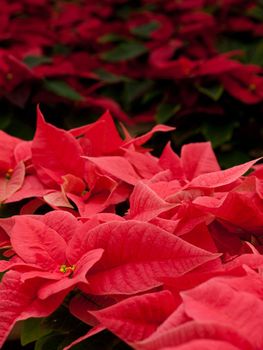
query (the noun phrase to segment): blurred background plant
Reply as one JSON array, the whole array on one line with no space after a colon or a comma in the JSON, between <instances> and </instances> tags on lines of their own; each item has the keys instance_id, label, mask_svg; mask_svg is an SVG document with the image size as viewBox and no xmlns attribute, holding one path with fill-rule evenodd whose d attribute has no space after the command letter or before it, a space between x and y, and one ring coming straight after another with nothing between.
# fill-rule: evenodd
<instances>
[{"instance_id":1,"label":"blurred background plant","mask_svg":"<svg viewBox=\"0 0 263 350\"><path fill-rule=\"evenodd\" d=\"M263 155L262 136L263 78L262 74L263 56L263 0L131 0L72 1L30 0L1 0L0 29L0 128L11 134L28 139L32 137L35 126L35 104L40 103L48 121L66 129L94 121L105 109L109 109L115 118L125 123L133 133L139 133L148 130L154 123L165 123L177 127L172 136L176 150L185 142L210 140L224 168ZM163 136L154 142L163 143Z\"/></svg>"}]
</instances>

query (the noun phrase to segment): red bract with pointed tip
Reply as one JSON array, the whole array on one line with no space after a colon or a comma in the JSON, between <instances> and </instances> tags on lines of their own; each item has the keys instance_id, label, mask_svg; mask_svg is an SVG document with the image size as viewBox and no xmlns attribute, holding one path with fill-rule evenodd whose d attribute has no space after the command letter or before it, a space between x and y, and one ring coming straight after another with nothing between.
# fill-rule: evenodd
<instances>
[{"instance_id":1,"label":"red bract with pointed tip","mask_svg":"<svg viewBox=\"0 0 263 350\"><path fill-rule=\"evenodd\" d=\"M24 181L25 173L25 167L23 162L16 162L15 155L15 150L23 141L17 138L10 136L4 132L0 131L0 191L0 203L4 202L22 187Z\"/></svg>"},{"instance_id":2,"label":"red bract with pointed tip","mask_svg":"<svg viewBox=\"0 0 263 350\"><path fill-rule=\"evenodd\" d=\"M201 142L197 143L188 144L183 146L181 152L181 157L179 158L173 151L170 144L167 144L162 153L159 160L159 164L165 169L171 169L174 178L189 182L200 175L204 174L208 174L213 172L220 171L220 167L217 161L213 150L210 142Z\"/></svg>"},{"instance_id":3,"label":"red bract with pointed tip","mask_svg":"<svg viewBox=\"0 0 263 350\"><path fill-rule=\"evenodd\" d=\"M24 216L15 217L15 221L10 233L10 241L15 254L8 263L2 261L1 270L11 269L20 272L21 286L35 280L39 281L35 290L35 298L44 301L55 295L62 293L66 294L76 286L92 294L132 294L144 291L161 285L159 278L165 276L181 275L211 260L217 259L219 255L210 253L195 247L149 224L134 221L126 222L115 221L99 225L88 221L85 225L80 223L69 213L55 211L45 215L44 217ZM4 325L8 332L13 323L8 319ZM6 300L2 298L0 307L7 307ZM129 275L129 281L125 277Z\"/></svg>"},{"instance_id":4,"label":"red bract with pointed tip","mask_svg":"<svg viewBox=\"0 0 263 350\"><path fill-rule=\"evenodd\" d=\"M62 302L66 294L65 292L61 292L48 298L44 301L36 298L36 294L42 282L41 279L36 278L36 279L24 282L20 273L15 271L8 271L2 279L0 286L0 309L1 313L0 326L0 348L2 346L13 327L17 321L26 319L32 317L43 317L47 316L57 309Z\"/></svg>"},{"instance_id":5,"label":"red bract with pointed tip","mask_svg":"<svg viewBox=\"0 0 263 350\"><path fill-rule=\"evenodd\" d=\"M4 341L15 321L21 319L46 316L55 310L68 292L80 283L88 283L86 279L86 275L88 271L101 257L103 253L103 249L95 249L88 251L79 251L73 250L71 242L74 236L76 245L76 235L82 230L84 225L80 223L78 228L78 221L70 214L63 212L52 212L43 217L23 216L19 216L15 218L14 226L11 229L10 235L11 245L15 254L9 262L5 261L1 261L1 270L11 269L6 274L0 290L3 295L0 302L0 310L8 309L12 310L13 314L9 313L6 317L2 317L1 337L1 341ZM15 276L14 283L8 278L8 276ZM43 311L38 311L38 305L40 305ZM17 290L12 295L11 289ZM4 293L8 293L8 297L4 297ZM15 284L9 288L10 283ZM19 293L23 293L23 299Z\"/></svg>"},{"instance_id":6,"label":"red bract with pointed tip","mask_svg":"<svg viewBox=\"0 0 263 350\"><path fill-rule=\"evenodd\" d=\"M175 309L177 305L173 296L169 291L163 291L155 293L146 294L129 298L114 305L99 311L90 311L100 322L104 326L116 334L127 342L133 342L141 340L153 333L160 325Z\"/></svg>"},{"instance_id":7,"label":"red bract with pointed tip","mask_svg":"<svg viewBox=\"0 0 263 350\"><path fill-rule=\"evenodd\" d=\"M88 290L96 294L119 293L133 293L160 285L158 281L158 276L179 275L207 262L218 258L218 254L212 254L191 245L152 225L135 221L122 222L114 221L100 225L94 228L90 227L89 221L85 224L77 223L76 219L70 214L62 212L53 212L43 217L28 216L15 218L15 224L10 233L12 246L17 255L14 262L10 261L4 265L13 269L25 268L33 271L25 274L26 278L43 275L46 279L58 280L63 279L65 286L74 284L82 265L84 257L94 251L98 251L98 255L104 249L103 259L90 272ZM130 282L123 280L121 283L114 279L128 271L130 275ZM147 241L151 241L151 249L145 257L144 251L147 247ZM147 276L143 277L143 272L147 270ZM70 280L64 279L70 275ZM173 254L178 250L179 255ZM63 226L60 220L64 221ZM125 242L129 242L128 246ZM118 249L122 246L122 250ZM51 289L50 285L49 294Z\"/></svg>"},{"instance_id":8,"label":"red bract with pointed tip","mask_svg":"<svg viewBox=\"0 0 263 350\"><path fill-rule=\"evenodd\" d=\"M233 183L237 180L251 168L260 158L259 159L253 160L243 164L235 166L231 168L225 170L212 172L211 174L202 174L192 180L188 186L190 187L211 188L216 188L228 185Z\"/></svg>"},{"instance_id":9,"label":"red bract with pointed tip","mask_svg":"<svg viewBox=\"0 0 263 350\"><path fill-rule=\"evenodd\" d=\"M0 177L0 203L1 203L5 201L14 194L23 186L25 174L25 167L23 162L19 162L15 168L10 170L5 176L6 177Z\"/></svg>"},{"instance_id":10,"label":"red bract with pointed tip","mask_svg":"<svg viewBox=\"0 0 263 350\"><path fill-rule=\"evenodd\" d=\"M46 317L59 307L65 297L69 312L93 328L72 336L64 345L66 350L106 328L136 350L203 349L214 348L255 350L263 347L262 328L258 322L263 309L262 254L263 214L261 166L254 173L244 176L259 159L224 170L220 169L210 142L201 142L184 145L179 157L168 143L160 157L154 156L144 145L154 133L171 131L170 127L159 125L141 136L132 137L124 127L122 139L108 111L95 123L67 131L57 128L46 122L38 109L37 129L33 141L24 142L0 132L0 142L3 146L0 152L0 165L2 176L0 180L0 200L3 204L3 215L13 201L21 201L14 208L19 215L0 220L0 271L5 273L0 285L0 347L17 321L33 317ZM33 215L34 211L47 214Z\"/></svg>"},{"instance_id":11,"label":"red bract with pointed tip","mask_svg":"<svg viewBox=\"0 0 263 350\"><path fill-rule=\"evenodd\" d=\"M21 200L22 199L37 196L43 196L47 191L38 179L32 168L31 161L32 156L31 149L31 141L25 141L11 136L1 131L0 136L0 203L9 203Z\"/></svg>"},{"instance_id":12,"label":"red bract with pointed tip","mask_svg":"<svg viewBox=\"0 0 263 350\"><path fill-rule=\"evenodd\" d=\"M69 248L78 228L76 219L69 214L62 212L55 212L50 214L51 218L46 222L41 219L37 219L33 217L16 217L14 226L11 231L11 244L13 249L17 256L17 263L12 264L12 261L9 262L11 269L21 269L27 272L22 275L23 280L31 279L37 277L41 277L47 281L46 284L39 289L38 294L40 297L45 298L62 290L68 290L78 283L82 282L86 284L86 273L102 256L103 250L99 249L83 252L79 254ZM74 225L72 222L73 218L75 221Z\"/></svg>"},{"instance_id":13,"label":"red bract with pointed tip","mask_svg":"<svg viewBox=\"0 0 263 350\"><path fill-rule=\"evenodd\" d=\"M166 285L171 291L165 291L132 297L98 311L89 311L100 321L102 326L109 328L114 333L137 349L157 350L165 348L177 349L187 349L191 346L204 345L204 348L213 344L217 346L225 346L230 349L241 348L249 349L260 348L260 326L257 322L263 303L262 287L263 283L261 276L251 270L246 271L244 265L227 272L223 270L207 273L191 273L171 280ZM251 325L246 325L245 319L251 320ZM250 327L253 327L254 322L257 323L252 332ZM247 308L247 303L251 304L251 308ZM247 313L252 315L247 319ZM234 325L240 322L240 326ZM240 304L240 297L243 301Z\"/></svg>"},{"instance_id":14,"label":"red bract with pointed tip","mask_svg":"<svg viewBox=\"0 0 263 350\"><path fill-rule=\"evenodd\" d=\"M202 249L196 247L150 224L133 220L125 222L109 222L96 227L90 231L87 237L82 249L96 249L100 248L104 249L104 253L100 261L91 270L89 276L89 285L84 286L86 292L94 294L132 294L144 291L161 285L159 278L163 276L180 275L192 270L205 263L219 258L219 254L213 254ZM125 276L129 276L128 280Z\"/></svg>"},{"instance_id":15,"label":"red bract with pointed tip","mask_svg":"<svg viewBox=\"0 0 263 350\"><path fill-rule=\"evenodd\" d=\"M124 142L118 133L111 114L107 110L95 123L89 124L69 131L75 137L79 137L79 141L82 148L86 156L101 156L109 154L119 153L120 148Z\"/></svg>"},{"instance_id":16,"label":"red bract with pointed tip","mask_svg":"<svg viewBox=\"0 0 263 350\"><path fill-rule=\"evenodd\" d=\"M34 188L29 193L35 196L41 196L53 209L64 208L73 209L72 200L77 207L80 215L87 217L108 209L112 206L124 201L128 198L132 188L140 179L150 178L156 173L162 170L158 163L158 159L152 156L142 145L150 139L154 133L159 131L166 132L174 129L163 125L157 126L144 135L134 138L130 136L124 127L125 139L121 138L109 112L104 113L99 120L91 124L67 131L55 127L45 121L38 107L37 131L32 142L32 166L46 191L42 191L35 185L35 193L33 192ZM22 199L27 196L23 188L13 199ZM25 183L28 189L29 182Z\"/></svg>"},{"instance_id":17,"label":"red bract with pointed tip","mask_svg":"<svg viewBox=\"0 0 263 350\"><path fill-rule=\"evenodd\" d=\"M177 205L165 201L160 197L148 186L142 182L138 182L138 183L135 187L133 192L130 197L130 208L128 218L133 219L144 221L149 221L162 213L171 209Z\"/></svg>"},{"instance_id":18,"label":"red bract with pointed tip","mask_svg":"<svg viewBox=\"0 0 263 350\"><path fill-rule=\"evenodd\" d=\"M32 147L32 160L33 164L41 181L47 185L52 185L60 180L63 175L71 174L81 178L83 176L84 166L84 162L81 156L83 155L82 150L76 139L69 133L63 130L57 128L45 122L45 121L38 107L37 126L36 133L33 140Z\"/></svg>"},{"instance_id":19,"label":"red bract with pointed tip","mask_svg":"<svg viewBox=\"0 0 263 350\"><path fill-rule=\"evenodd\" d=\"M249 104L253 104L262 101L263 94L262 90L263 84L263 80L261 75L260 77L257 67L253 67L246 66L248 67L242 67L242 69L237 69L227 75L224 73L221 79L228 93L234 97L245 103Z\"/></svg>"},{"instance_id":20,"label":"red bract with pointed tip","mask_svg":"<svg viewBox=\"0 0 263 350\"><path fill-rule=\"evenodd\" d=\"M16 148L19 144L23 142L22 140L7 134L5 132L1 130L0 133L0 146L1 144L0 151L0 165L1 173L6 173L9 169L14 167L16 163L14 153Z\"/></svg>"},{"instance_id":21,"label":"red bract with pointed tip","mask_svg":"<svg viewBox=\"0 0 263 350\"><path fill-rule=\"evenodd\" d=\"M249 293L229 286L226 280L224 284L221 281L211 280L191 291L182 293L182 297L184 305L185 311L194 320L202 322L213 321L220 324L223 324L233 329L236 329L239 334L250 342L254 348L261 348L263 341L261 329L261 326L258 322L263 307L262 296L262 291L260 296L261 300L253 293ZM261 289L263 284L261 280Z\"/></svg>"}]
</instances>

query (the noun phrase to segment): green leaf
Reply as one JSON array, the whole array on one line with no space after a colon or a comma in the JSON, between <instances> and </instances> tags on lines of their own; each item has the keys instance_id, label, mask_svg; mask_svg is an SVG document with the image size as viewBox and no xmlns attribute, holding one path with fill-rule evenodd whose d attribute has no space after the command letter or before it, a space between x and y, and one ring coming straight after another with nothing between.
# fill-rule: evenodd
<instances>
[{"instance_id":1,"label":"green leaf","mask_svg":"<svg viewBox=\"0 0 263 350\"><path fill-rule=\"evenodd\" d=\"M36 341L35 345L34 350L55 350L62 349L60 345L63 341L65 336L56 334L54 335L48 335L41 338Z\"/></svg>"},{"instance_id":2,"label":"green leaf","mask_svg":"<svg viewBox=\"0 0 263 350\"><path fill-rule=\"evenodd\" d=\"M208 5L203 7L202 11L204 11L204 12L209 14L214 15L214 13L218 11L218 5L214 4L216 5Z\"/></svg>"},{"instance_id":3,"label":"green leaf","mask_svg":"<svg viewBox=\"0 0 263 350\"><path fill-rule=\"evenodd\" d=\"M257 39L259 40L254 39L249 41L239 40L232 38L222 37L218 43L217 44L218 50L221 52L228 52L234 50L242 50L244 54L244 55L237 57L240 62L247 63L256 64L262 66L263 66L263 40L261 39Z\"/></svg>"},{"instance_id":4,"label":"green leaf","mask_svg":"<svg viewBox=\"0 0 263 350\"><path fill-rule=\"evenodd\" d=\"M100 37L99 37L98 41L103 44L104 43L116 42L121 41L125 38L124 37L118 34L113 33L109 33L109 34L104 35Z\"/></svg>"},{"instance_id":5,"label":"green leaf","mask_svg":"<svg viewBox=\"0 0 263 350\"><path fill-rule=\"evenodd\" d=\"M129 60L138 57L147 52L147 47L141 43L136 41L129 41L121 43L111 50L101 55L102 59L103 59L110 62L117 62Z\"/></svg>"},{"instance_id":6,"label":"green leaf","mask_svg":"<svg viewBox=\"0 0 263 350\"><path fill-rule=\"evenodd\" d=\"M146 11L153 11L157 10L157 6L156 4L152 4L148 3L150 4L145 4L144 7L141 7L141 12Z\"/></svg>"},{"instance_id":7,"label":"green leaf","mask_svg":"<svg viewBox=\"0 0 263 350\"><path fill-rule=\"evenodd\" d=\"M2 112L0 119L0 130L5 130L10 125L12 121L12 117L11 113L8 113L8 112L4 114Z\"/></svg>"},{"instance_id":8,"label":"green leaf","mask_svg":"<svg viewBox=\"0 0 263 350\"><path fill-rule=\"evenodd\" d=\"M245 13L249 16L260 21L263 21L263 9L260 5L258 6L254 6L249 9L247 9L249 10Z\"/></svg>"},{"instance_id":9,"label":"green leaf","mask_svg":"<svg viewBox=\"0 0 263 350\"><path fill-rule=\"evenodd\" d=\"M100 79L105 82L110 83L117 83L125 81L130 81L130 79L124 76L114 74L105 70L106 69L100 68L98 70L97 68L94 72L99 78Z\"/></svg>"},{"instance_id":10,"label":"green leaf","mask_svg":"<svg viewBox=\"0 0 263 350\"><path fill-rule=\"evenodd\" d=\"M250 49L251 45L252 44L235 38L223 36L221 36L219 41L217 43L217 48L219 52L224 53L231 51L240 50L247 54L247 51ZM238 57L237 57L239 61L245 61L246 57L246 54L244 57L239 55Z\"/></svg>"},{"instance_id":11,"label":"green leaf","mask_svg":"<svg viewBox=\"0 0 263 350\"><path fill-rule=\"evenodd\" d=\"M149 91L145 94L144 95L142 101L143 104L145 104L151 101L158 96L162 96L162 91L157 89L156 86L155 88Z\"/></svg>"},{"instance_id":12,"label":"green leaf","mask_svg":"<svg viewBox=\"0 0 263 350\"><path fill-rule=\"evenodd\" d=\"M6 272L0 272L0 283L2 279L5 273Z\"/></svg>"},{"instance_id":13,"label":"green leaf","mask_svg":"<svg viewBox=\"0 0 263 350\"><path fill-rule=\"evenodd\" d=\"M53 55L65 55L65 56L69 54L71 51L71 50L69 46L66 46L62 44L57 44L53 46Z\"/></svg>"},{"instance_id":14,"label":"green leaf","mask_svg":"<svg viewBox=\"0 0 263 350\"><path fill-rule=\"evenodd\" d=\"M130 5L126 4L123 5L125 6L117 6L116 9L116 17L118 17L122 19L127 20L132 12L134 11L134 7Z\"/></svg>"},{"instance_id":15,"label":"green leaf","mask_svg":"<svg viewBox=\"0 0 263 350\"><path fill-rule=\"evenodd\" d=\"M39 339L44 336L45 336L51 332L51 329L46 326L43 321L43 318L30 318L24 321L23 321L21 329L21 345L24 346Z\"/></svg>"},{"instance_id":16,"label":"green leaf","mask_svg":"<svg viewBox=\"0 0 263 350\"><path fill-rule=\"evenodd\" d=\"M81 101L85 98L81 95L75 90L69 86L66 82L58 80L44 80L43 83L45 89L61 97L62 97L75 101Z\"/></svg>"},{"instance_id":17,"label":"green leaf","mask_svg":"<svg viewBox=\"0 0 263 350\"><path fill-rule=\"evenodd\" d=\"M133 81L125 84L123 92L123 96L124 102L126 105L130 105L135 99L142 95L147 91L153 86L153 81L149 80L146 80L142 81Z\"/></svg>"},{"instance_id":18,"label":"green leaf","mask_svg":"<svg viewBox=\"0 0 263 350\"><path fill-rule=\"evenodd\" d=\"M212 121L205 121L201 127L201 131L205 138L211 142L214 148L215 148L231 140L233 133L234 129L239 126L238 122L234 121L221 123Z\"/></svg>"},{"instance_id":19,"label":"green leaf","mask_svg":"<svg viewBox=\"0 0 263 350\"><path fill-rule=\"evenodd\" d=\"M153 32L160 27L159 23L155 21L153 21L142 25L140 25L131 29L131 33L132 33L137 36L141 38L149 38L152 33Z\"/></svg>"},{"instance_id":20,"label":"green leaf","mask_svg":"<svg viewBox=\"0 0 263 350\"><path fill-rule=\"evenodd\" d=\"M218 101L222 95L224 90L223 86L220 84L213 85L209 87L205 87L198 84L195 85L198 91L203 94L207 96L213 100L214 101Z\"/></svg>"},{"instance_id":21,"label":"green leaf","mask_svg":"<svg viewBox=\"0 0 263 350\"><path fill-rule=\"evenodd\" d=\"M248 58L249 63L255 64L261 66L263 66L263 40L260 40L258 44L254 46L254 49L252 50L251 51Z\"/></svg>"},{"instance_id":22,"label":"green leaf","mask_svg":"<svg viewBox=\"0 0 263 350\"><path fill-rule=\"evenodd\" d=\"M48 57L44 56L26 56L23 61L27 66L31 68L41 65L41 64L50 63L52 62L52 59Z\"/></svg>"},{"instance_id":23,"label":"green leaf","mask_svg":"<svg viewBox=\"0 0 263 350\"><path fill-rule=\"evenodd\" d=\"M174 105L173 105L165 103L159 105L156 116L155 114L155 119L157 123L164 123L166 122L181 109L181 105L180 104Z\"/></svg>"}]
</instances>

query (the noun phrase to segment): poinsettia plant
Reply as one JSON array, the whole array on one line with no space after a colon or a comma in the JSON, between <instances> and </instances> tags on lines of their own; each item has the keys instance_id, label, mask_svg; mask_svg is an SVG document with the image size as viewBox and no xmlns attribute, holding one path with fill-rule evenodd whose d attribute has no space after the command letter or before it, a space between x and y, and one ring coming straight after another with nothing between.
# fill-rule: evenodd
<instances>
[{"instance_id":1,"label":"poinsettia plant","mask_svg":"<svg viewBox=\"0 0 263 350\"><path fill-rule=\"evenodd\" d=\"M102 0L96 3L80 0L36 0L2 0L0 19L0 100L2 108L0 127L10 133L29 140L33 134L34 110L36 102L45 106L47 116L57 125L69 129L79 125L85 115L90 115L90 122L95 120L104 109L109 109L114 116L136 128L139 122L148 130L155 123L168 123L179 127L174 136L180 146L187 142L210 140L221 156L221 164L225 167L261 156L263 89L262 67L263 57L262 1L252 0L186 0L182 1L166 0ZM53 108L60 113L60 118L52 117Z\"/></svg>"},{"instance_id":2,"label":"poinsettia plant","mask_svg":"<svg viewBox=\"0 0 263 350\"><path fill-rule=\"evenodd\" d=\"M263 311L262 249L263 221L263 173L259 158L222 171L209 142L190 143L183 146L179 156L169 141L158 157L148 145L151 138L157 132L171 132L173 128L159 124L147 133L135 137L121 124L116 126L109 112L104 113L96 122L68 130L61 129L47 122L38 107L35 136L29 142L9 135L2 131L0 135L0 204L0 269L1 273L0 292L0 348L5 348L12 330L20 325L21 345L29 349L33 343L36 349L102 349L175 350L224 348L230 350L241 349L259 349L263 347L262 326L259 321Z\"/></svg>"}]
</instances>

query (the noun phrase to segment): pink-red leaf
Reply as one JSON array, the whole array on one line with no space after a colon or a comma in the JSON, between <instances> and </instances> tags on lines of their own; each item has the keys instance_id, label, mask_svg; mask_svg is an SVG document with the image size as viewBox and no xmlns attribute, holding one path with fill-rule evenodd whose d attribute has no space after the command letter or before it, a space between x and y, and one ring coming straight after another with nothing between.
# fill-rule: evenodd
<instances>
[{"instance_id":1,"label":"pink-red leaf","mask_svg":"<svg viewBox=\"0 0 263 350\"><path fill-rule=\"evenodd\" d=\"M220 200L214 198L208 197L203 197L197 198L193 203L200 209L226 221L233 225L239 226L248 231L260 234L262 232L263 220L263 206L260 199L256 196L254 194L248 193L245 194L233 191L226 194L226 197Z\"/></svg>"},{"instance_id":2,"label":"pink-red leaf","mask_svg":"<svg viewBox=\"0 0 263 350\"><path fill-rule=\"evenodd\" d=\"M64 290L68 290L75 286L79 283L84 283L84 284L88 283L86 276L91 267L100 259L103 253L103 249L95 249L88 252L81 257L78 261L73 262L76 263L74 271L71 277L61 275L61 278L56 281L51 280L45 283L43 287L39 289L38 294L39 299L45 299Z\"/></svg>"},{"instance_id":3,"label":"pink-red leaf","mask_svg":"<svg viewBox=\"0 0 263 350\"><path fill-rule=\"evenodd\" d=\"M72 314L83 322L91 326L95 326L99 324L99 321L89 312L99 310L107 307L117 302L114 297L103 296L99 296L82 294L78 294L72 298L69 305L69 309Z\"/></svg>"},{"instance_id":4,"label":"pink-red leaf","mask_svg":"<svg viewBox=\"0 0 263 350\"><path fill-rule=\"evenodd\" d=\"M0 167L1 171L8 171L9 169L14 167L15 163L14 155L14 151L16 147L19 143L23 141L4 132L4 131L0 130Z\"/></svg>"},{"instance_id":5,"label":"pink-red leaf","mask_svg":"<svg viewBox=\"0 0 263 350\"><path fill-rule=\"evenodd\" d=\"M79 224L78 220L71 214L65 211L59 210L55 210L57 211L52 211L44 215L39 217L39 218L43 223L57 232L67 243L72 239Z\"/></svg>"},{"instance_id":6,"label":"pink-red leaf","mask_svg":"<svg viewBox=\"0 0 263 350\"><path fill-rule=\"evenodd\" d=\"M64 193L60 191L53 191L49 193L48 193L43 196L43 198L47 204L48 204L53 208L57 209L61 207L62 208L73 208L73 206L72 206Z\"/></svg>"},{"instance_id":7,"label":"pink-red leaf","mask_svg":"<svg viewBox=\"0 0 263 350\"><path fill-rule=\"evenodd\" d=\"M115 177L118 179L130 184L134 185L140 178L137 174L132 166L127 159L124 158L119 156L111 156L107 157L82 157L87 159L91 162L94 163L97 167L106 172L106 173Z\"/></svg>"},{"instance_id":8,"label":"pink-red leaf","mask_svg":"<svg viewBox=\"0 0 263 350\"><path fill-rule=\"evenodd\" d=\"M153 127L152 130L151 130L143 135L131 140L128 140L125 144L124 143L125 147L132 145L136 146L134 147L139 147L145 143L152 137L155 132L165 132L172 131L176 128L170 126L162 125L161 124Z\"/></svg>"},{"instance_id":9,"label":"pink-red leaf","mask_svg":"<svg viewBox=\"0 0 263 350\"><path fill-rule=\"evenodd\" d=\"M15 219L15 224L12 230L11 237L11 243L14 250L26 263L35 264L42 267L43 269L52 270L56 269L59 265L64 264L66 259L65 255L66 247L66 242L57 232L46 225L42 222L31 217L17 216Z\"/></svg>"},{"instance_id":10,"label":"pink-red leaf","mask_svg":"<svg viewBox=\"0 0 263 350\"><path fill-rule=\"evenodd\" d=\"M162 169L158 163L158 159L150 154L151 153L143 153L137 152L129 149L125 151L125 157L131 164L136 170L137 172L140 176L141 177L145 179L150 179L155 175L162 171Z\"/></svg>"},{"instance_id":11,"label":"pink-red leaf","mask_svg":"<svg viewBox=\"0 0 263 350\"><path fill-rule=\"evenodd\" d=\"M82 246L83 251L92 249L103 248L104 253L101 259L90 272L88 278L90 284L88 287L89 292L95 294L128 294L135 293L149 289L161 285L159 279L162 277L174 276L183 274L209 261L217 258L219 254L212 254L183 241L179 238L168 233L155 226L148 223L130 220L126 222L114 221L100 225L91 230L83 241Z\"/></svg>"},{"instance_id":12,"label":"pink-red leaf","mask_svg":"<svg viewBox=\"0 0 263 350\"><path fill-rule=\"evenodd\" d=\"M23 162L19 162L16 166L11 176L11 178L5 177L0 177L0 203L3 202L10 197L19 190L22 186L24 181L25 175L25 166Z\"/></svg>"},{"instance_id":13,"label":"pink-red leaf","mask_svg":"<svg viewBox=\"0 0 263 350\"><path fill-rule=\"evenodd\" d=\"M263 337L261 324L257 321L260 319L263 312L263 301L253 294L233 289L227 284L227 281L224 282L217 279L213 279L189 291L181 293L186 313L195 320L201 322L214 322L228 326L234 329L243 337L251 342L256 350L263 347Z\"/></svg>"},{"instance_id":14,"label":"pink-red leaf","mask_svg":"<svg viewBox=\"0 0 263 350\"><path fill-rule=\"evenodd\" d=\"M40 284L38 279L24 283L21 281L20 274L14 271L9 271L4 276L0 284L0 315L1 313L0 322L0 348L1 348L11 330L16 322L16 321L26 319L32 317L42 317L47 316L53 312L59 305L63 301L65 294L61 293L48 299L43 302L36 298L36 291Z\"/></svg>"},{"instance_id":15,"label":"pink-red leaf","mask_svg":"<svg viewBox=\"0 0 263 350\"><path fill-rule=\"evenodd\" d=\"M157 293L145 294L129 298L109 307L95 312L91 312L100 322L104 326L126 342L133 342L141 340L147 337L156 330L159 325L173 312L176 306L173 296L169 291L162 291Z\"/></svg>"},{"instance_id":16,"label":"pink-red leaf","mask_svg":"<svg viewBox=\"0 0 263 350\"><path fill-rule=\"evenodd\" d=\"M85 156L100 156L115 153L124 142L121 138L116 128L111 115L109 111L106 111L96 122L70 131L72 135L77 136L82 136L80 139L80 143L84 150Z\"/></svg>"},{"instance_id":17,"label":"pink-red leaf","mask_svg":"<svg viewBox=\"0 0 263 350\"><path fill-rule=\"evenodd\" d=\"M202 174L198 176L191 181L188 186L191 187L195 187L214 188L224 186L232 183L238 179L256 163L260 158L259 159L253 160L240 165L235 166L231 168L225 170L213 172L206 174Z\"/></svg>"},{"instance_id":18,"label":"pink-red leaf","mask_svg":"<svg viewBox=\"0 0 263 350\"><path fill-rule=\"evenodd\" d=\"M50 192L50 189L45 188L38 178L34 175L29 174L24 177L23 185L18 190L8 197L8 199L4 202L9 203L19 201L26 198L35 197L41 197Z\"/></svg>"},{"instance_id":19,"label":"pink-red leaf","mask_svg":"<svg viewBox=\"0 0 263 350\"><path fill-rule=\"evenodd\" d=\"M42 182L46 184L53 184L52 180L42 168L46 168L60 177L67 174L72 174L79 177L82 177L84 168L84 162L82 158L82 150L76 139L68 132L55 127L50 124L46 123L38 107L38 114L36 134L35 134L32 145L32 161Z\"/></svg>"},{"instance_id":20,"label":"pink-red leaf","mask_svg":"<svg viewBox=\"0 0 263 350\"><path fill-rule=\"evenodd\" d=\"M158 330L149 337L142 341L138 342L132 344L136 350L159 350L168 347L173 347L177 346L199 339L207 339L223 341L227 342L235 346L239 349L254 350L255 349L250 342L239 334L237 330L221 323L207 322L189 321L179 326L164 332L158 332Z\"/></svg>"},{"instance_id":21,"label":"pink-red leaf","mask_svg":"<svg viewBox=\"0 0 263 350\"><path fill-rule=\"evenodd\" d=\"M210 142L202 142L198 143L191 143L183 146L181 153L181 160L183 169L187 179L191 180L199 175L213 172L220 171L220 167L217 161Z\"/></svg>"},{"instance_id":22,"label":"pink-red leaf","mask_svg":"<svg viewBox=\"0 0 263 350\"><path fill-rule=\"evenodd\" d=\"M130 203L129 218L144 221L149 221L157 216L162 213L174 207L175 205L167 202L161 198L148 186L142 182L138 182L135 187L130 197Z\"/></svg>"},{"instance_id":23,"label":"pink-red leaf","mask_svg":"<svg viewBox=\"0 0 263 350\"><path fill-rule=\"evenodd\" d=\"M170 169L173 175L176 179L184 179L185 175L182 166L182 162L181 160L176 153L172 150L170 142L165 146L165 147L159 159L159 163L162 167L164 169Z\"/></svg>"}]
</instances>

